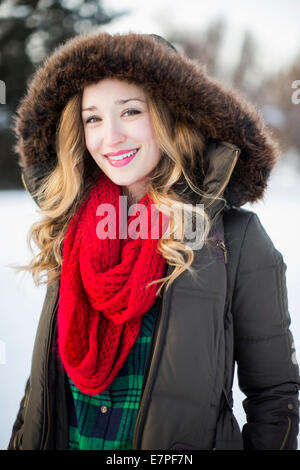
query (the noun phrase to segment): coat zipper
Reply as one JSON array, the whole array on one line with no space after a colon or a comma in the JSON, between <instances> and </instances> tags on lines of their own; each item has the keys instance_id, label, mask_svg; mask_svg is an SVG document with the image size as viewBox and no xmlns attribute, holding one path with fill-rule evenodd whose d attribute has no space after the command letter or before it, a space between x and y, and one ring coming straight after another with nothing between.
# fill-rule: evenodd
<instances>
[{"instance_id":1,"label":"coat zipper","mask_svg":"<svg viewBox=\"0 0 300 470\"><path fill-rule=\"evenodd\" d=\"M235 153L233 161L228 172L227 173L226 177L221 187L217 192L214 198L219 197L219 196L227 185L237 161L239 153L239 150L235 150ZM215 245L216 243L216 246L222 249L224 256L224 261L226 265L228 260L227 250L224 241L220 240L216 240ZM216 199L214 199L206 206L206 210L208 208L215 203Z\"/></svg>"},{"instance_id":2,"label":"coat zipper","mask_svg":"<svg viewBox=\"0 0 300 470\"><path fill-rule=\"evenodd\" d=\"M151 338L149 351L147 363L145 369L146 372L149 370L149 365L151 361L153 351L157 334L157 329L158 331L157 325L159 324L159 320L161 316L162 308L163 301L160 305L160 308L155 318L153 326L153 333ZM145 388L146 380L143 380L141 395L142 397ZM146 376L146 374L145 373L145 378Z\"/></svg>"},{"instance_id":3,"label":"coat zipper","mask_svg":"<svg viewBox=\"0 0 300 470\"><path fill-rule=\"evenodd\" d=\"M51 424L50 407L49 401L48 384L48 366L49 362L50 350L52 342L53 328L53 324L55 316L58 306L58 299L57 299L52 315L50 323L50 330L48 343L47 350L45 365L45 392L46 410L45 414L47 414L47 428L46 437L45 434L45 426L44 429L43 434L41 442L41 449L46 451L49 438ZM44 438L45 435L45 440Z\"/></svg>"},{"instance_id":4,"label":"coat zipper","mask_svg":"<svg viewBox=\"0 0 300 470\"><path fill-rule=\"evenodd\" d=\"M139 445L140 437L140 430L145 417L145 411L148 407L147 404L149 400L151 386L153 382L154 376L154 372L156 368L157 360L157 355L158 345L161 341L164 336L166 322L163 322L164 318L164 314L166 310L166 303L168 298L169 298L172 285L169 288L169 292L163 291L162 305L158 316L157 316L154 329L150 346L150 351L143 383L142 390L141 398L138 410L137 418L133 436L132 447L133 450L137 450Z\"/></svg>"}]
</instances>

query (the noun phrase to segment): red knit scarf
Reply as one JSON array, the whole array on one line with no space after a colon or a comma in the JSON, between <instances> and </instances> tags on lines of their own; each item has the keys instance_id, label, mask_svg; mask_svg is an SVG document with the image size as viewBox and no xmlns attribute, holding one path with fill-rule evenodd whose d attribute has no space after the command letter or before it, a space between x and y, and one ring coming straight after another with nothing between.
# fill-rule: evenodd
<instances>
[{"instance_id":1,"label":"red knit scarf","mask_svg":"<svg viewBox=\"0 0 300 470\"><path fill-rule=\"evenodd\" d=\"M148 217L149 229L155 225L159 232L158 238L145 237L133 238L128 231L130 223L137 221L138 213L127 217L127 205L123 230L119 231L119 216L124 217L124 212L119 202L122 195L121 188L109 179L106 174L102 173L70 222L64 241L62 254L63 258L59 292L58 321L58 343L59 353L66 372L74 383L83 393L94 395L102 392L109 387L124 363L140 331L143 315L149 310L156 300L156 292L162 283L156 283L147 288L147 283L165 276L166 261L156 248L158 240L162 235L166 226L166 218L161 212L153 218L152 202L147 193L138 203L143 205L142 220ZM103 203L110 204L115 210L116 237L109 236L105 239L98 236L101 231L100 220L113 222L113 217L107 218L107 212L100 213L98 206Z\"/></svg>"}]
</instances>

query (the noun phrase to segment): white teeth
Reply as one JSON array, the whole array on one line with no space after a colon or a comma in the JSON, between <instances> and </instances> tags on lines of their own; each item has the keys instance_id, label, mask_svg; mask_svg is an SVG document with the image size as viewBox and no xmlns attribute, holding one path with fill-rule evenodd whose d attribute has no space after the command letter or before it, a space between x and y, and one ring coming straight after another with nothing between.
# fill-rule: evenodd
<instances>
[{"instance_id":1,"label":"white teeth","mask_svg":"<svg viewBox=\"0 0 300 470\"><path fill-rule=\"evenodd\" d=\"M136 153L137 152L137 148L136 150L134 150L128 153L117 156L111 157L107 157L111 160L121 160L130 156Z\"/></svg>"}]
</instances>

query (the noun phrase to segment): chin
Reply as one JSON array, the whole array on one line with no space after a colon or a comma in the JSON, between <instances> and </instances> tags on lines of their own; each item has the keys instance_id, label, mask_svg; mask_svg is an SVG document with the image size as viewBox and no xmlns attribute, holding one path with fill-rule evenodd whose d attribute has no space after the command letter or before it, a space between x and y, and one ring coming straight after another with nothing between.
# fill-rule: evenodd
<instances>
[{"instance_id":1,"label":"chin","mask_svg":"<svg viewBox=\"0 0 300 470\"><path fill-rule=\"evenodd\" d=\"M125 178L119 177L119 179L116 175L112 176L111 174L106 173L107 176L116 184L120 186L129 186L133 184L134 184L135 180L132 180L134 181Z\"/></svg>"}]
</instances>

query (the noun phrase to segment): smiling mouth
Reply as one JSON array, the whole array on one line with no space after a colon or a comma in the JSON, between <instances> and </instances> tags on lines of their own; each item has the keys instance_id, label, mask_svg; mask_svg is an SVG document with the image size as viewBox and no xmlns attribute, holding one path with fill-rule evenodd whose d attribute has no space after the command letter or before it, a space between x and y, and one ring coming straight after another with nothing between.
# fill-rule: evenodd
<instances>
[{"instance_id":1,"label":"smiling mouth","mask_svg":"<svg viewBox=\"0 0 300 470\"><path fill-rule=\"evenodd\" d=\"M137 148L134 150L129 152L122 155L113 156L109 156L105 155L105 157L112 161L118 162L116 161L121 161L134 155L138 152L139 148Z\"/></svg>"}]
</instances>

